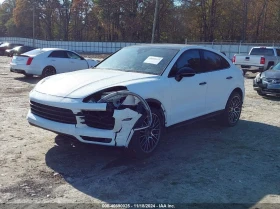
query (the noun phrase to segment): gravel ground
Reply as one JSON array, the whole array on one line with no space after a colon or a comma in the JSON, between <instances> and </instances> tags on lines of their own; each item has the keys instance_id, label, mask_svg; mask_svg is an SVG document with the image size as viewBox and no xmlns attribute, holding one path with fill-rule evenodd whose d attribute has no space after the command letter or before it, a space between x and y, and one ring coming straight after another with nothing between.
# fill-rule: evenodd
<instances>
[{"instance_id":1,"label":"gravel ground","mask_svg":"<svg viewBox=\"0 0 280 209\"><path fill-rule=\"evenodd\" d=\"M156 203L246 203L250 208L262 203L272 203L271 208L280 208L280 174L280 99L272 97L263 98L257 95L252 88L252 75L245 78L246 94L241 120L237 126L232 128L224 128L211 121L205 121L169 131L167 136L153 156L148 159L141 161L122 158L121 149L84 144L78 142L70 138L63 137L41 129L30 126L25 118L29 107L28 93L41 78L26 78L22 75L9 72L9 62L11 58L0 57L0 166L0 203ZM103 55L94 57L104 58Z\"/></svg>"}]
</instances>

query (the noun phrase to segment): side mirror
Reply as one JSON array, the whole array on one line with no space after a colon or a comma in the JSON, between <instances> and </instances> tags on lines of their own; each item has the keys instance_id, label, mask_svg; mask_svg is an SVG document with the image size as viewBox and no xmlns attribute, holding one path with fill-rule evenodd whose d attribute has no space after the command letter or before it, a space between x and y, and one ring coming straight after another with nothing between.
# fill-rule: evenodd
<instances>
[{"instance_id":1,"label":"side mirror","mask_svg":"<svg viewBox=\"0 0 280 209\"><path fill-rule=\"evenodd\" d=\"M181 81L183 77L191 77L195 75L196 74L194 70L195 69L193 69L189 67L181 67L183 68L179 69L175 76L175 80L179 82Z\"/></svg>"},{"instance_id":2,"label":"side mirror","mask_svg":"<svg viewBox=\"0 0 280 209\"><path fill-rule=\"evenodd\" d=\"M85 60L85 58L81 56L81 60Z\"/></svg>"}]
</instances>

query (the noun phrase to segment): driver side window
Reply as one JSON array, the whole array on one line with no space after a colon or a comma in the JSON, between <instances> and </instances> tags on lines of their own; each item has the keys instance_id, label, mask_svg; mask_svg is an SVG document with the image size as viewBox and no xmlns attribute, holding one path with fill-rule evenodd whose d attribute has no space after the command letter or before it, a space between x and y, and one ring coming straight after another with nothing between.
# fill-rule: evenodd
<instances>
[{"instance_id":1,"label":"driver side window","mask_svg":"<svg viewBox=\"0 0 280 209\"><path fill-rule=\"evenodd\" d=\"M193 69L198 73L201 72L201 66L200 55L199 50L195 49L191 49L184 52L178 59L172 68L170 72L168 77L173 77L176 75L177 71L183 67L189 67Z\"/></svg>"}]
</instances>

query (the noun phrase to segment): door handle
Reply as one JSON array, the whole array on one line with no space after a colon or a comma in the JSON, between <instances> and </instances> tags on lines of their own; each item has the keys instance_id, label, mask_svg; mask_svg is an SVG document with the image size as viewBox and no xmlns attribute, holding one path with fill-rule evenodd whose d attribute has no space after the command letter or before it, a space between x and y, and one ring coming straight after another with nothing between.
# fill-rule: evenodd
<instances>
[{"instance_id":1,"label":"door handle","mask_svg":"<svg viewBox=\"0 0 280 209\"><path fill-rule=\"evenodd\" d=\"M53 60L50 61L57 61L55 60L51 59Z\"/></svg>"},{"instance_id":2,"label":"door handle","mask_svg":"<svg viewBox=\"0 0 280 209\"><path fill-rule=\"evenodd\" d=\"M203 82L199 83L199 85L203 85L208 84L206 82Z\"/></svg>"},{"instance_id":3,"label":"door handle","mask_svg":"<svg viewBox=\"0 0 280 209\"><path fill-rule=\"evenodd\" d=\"M225 79L229 79L227 80L234 78L231 76L230 76Z\"/></svg>"}]
</instances>

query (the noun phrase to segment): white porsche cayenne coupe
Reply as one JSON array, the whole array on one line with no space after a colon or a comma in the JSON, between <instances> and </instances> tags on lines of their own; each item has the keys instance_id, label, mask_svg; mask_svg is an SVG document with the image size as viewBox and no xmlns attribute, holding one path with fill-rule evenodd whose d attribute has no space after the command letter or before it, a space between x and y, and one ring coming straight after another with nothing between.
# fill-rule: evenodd
<instances>
[{"instance_id":1,"label":"white porsche cayenne coupe","mask_svg":"<svg viewBox=\"0 0 280 209\"><path fill-rule=\"evenodd\" d=\"M147 157L154 151L163 136L165 128L185 124L195 120L208 118L215 116L223 125L230 126L236 125L240 117L244 96L244 79L241 71L227 58L221 53L204 47L187 45L162 44L127 46L98 64L95 68L51 76L40 81L30 93L30 110L27 116L28 121L32 125L58 133L73 136L82 142L103 145L125 147L128 152L139 158Z\"/></svg>"},{"instance_id":2,"label":"white porsche cayenne coupe","mask_svg":"<svg viewBox=\"0 0 280 209\"><path fill-rule=\"evenodd\" d=\"M56 48L41 48L37 49L21 54L22 55L13 56L12 60L10 64L10 71L13 72L23 74L28 77L35 75L45 77L56 74L61 73L69 72L83 69L87 69L95 66L99 62L96 60L86 59L80 55L72 51Z\"/></svg>"}]
</instances>

